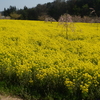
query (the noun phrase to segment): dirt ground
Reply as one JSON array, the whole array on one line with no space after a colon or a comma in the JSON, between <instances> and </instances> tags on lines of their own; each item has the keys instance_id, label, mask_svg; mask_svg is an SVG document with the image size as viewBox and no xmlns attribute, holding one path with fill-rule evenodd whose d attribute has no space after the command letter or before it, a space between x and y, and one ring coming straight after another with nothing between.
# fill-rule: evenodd
<instances>
[{"instance_id":1,"label":"dirt ground","mask_svg":"<svg viewBox=\"0 0 100 100\"><path fill-rule=\"evenodd\" d=\"M19 98L8 96L6 96L0 95L0 100L24 100Z\"/></svg>"}]
</instances>

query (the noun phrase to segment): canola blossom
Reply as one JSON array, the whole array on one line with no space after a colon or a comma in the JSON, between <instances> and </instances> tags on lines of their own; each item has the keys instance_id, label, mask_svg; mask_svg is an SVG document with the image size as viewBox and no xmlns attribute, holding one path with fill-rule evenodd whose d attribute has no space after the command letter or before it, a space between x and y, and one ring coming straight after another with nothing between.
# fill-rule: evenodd
<instances>
[{"instance_id":1,"label":"canola blossom","mask_svg":"<svg viewBox=\"0 0 100 100\"><path fill-rule=\"evenodd\" d=\"M91 98L91 96L95 98L95 96L99 97L100 95L99 90L100 92L100 27L99 29L100 25L99 23L75 23L69 24L68 28L62 24L55 22L32 21L4 20L0 20L0 74L0 81L4 81L5 79L8 83L17 84L22 84L29 87L33 88L32 92L33 91L38 89L41 90L37 92L39 92L48 93L52 91L60 92L60 91L66 95L72 96L76 96L81 95L82 98Z\"/></svg>"}]
</instances>

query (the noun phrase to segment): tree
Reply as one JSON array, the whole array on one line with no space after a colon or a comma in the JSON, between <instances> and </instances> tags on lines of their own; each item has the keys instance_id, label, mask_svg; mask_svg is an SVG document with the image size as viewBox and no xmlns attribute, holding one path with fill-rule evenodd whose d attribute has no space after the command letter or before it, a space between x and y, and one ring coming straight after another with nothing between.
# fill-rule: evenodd
<instances>
[{"instance_id":1,"label":"tree","mask_svg":"<svg viewBox=\"0 0 100 100\"><path fill-rule=\"evenodd\" d=\"M6 16L10 16L10 14L17 11L16 7L14 6L10 6L8 9L4 8L3 15Z\"/></svg>"},{"instance_id":2,"label":"tree","mask_svg":"<svg viewBox=\"0 0 100 100\"><path fill-rule=\"evenodd\" d=\"M61 2L61 0L57 0L53 2L51 7L50 8L49 10L48 8L48 15L49 15L55 19L58 20L60 16L64 14L65 12L66 14L67 8L66 10L67 6L65 2Z\"/></svg>"},{"instance_id":3,"label":"tree","mask_svg":"<svg viewBox=\"0 0 100 100\"><path fill-rule=\"evenodd\" d=\"M97 16L100 16L100 0L54 0L53 2L49 2L44 4L39 4L35 7L33 8L29 8L25 6L24 7L23 9L17 10L16 7L11 6L7 9L5 8L3 12L4 17L5 16L10 16L11 14L12 18L15 17L15 18L18 17L18 19L21 18L19 19L30 20L37 20L39 18L40 20L44 20L45 16L47 15L52 17L57 20L59 19L59 17L65 13L67 13L71 15L78 15L82 17L87 16L91 15L90 14L90 12L89 8L94 8L96 12ZM19 17L17 16L19 15L22 15ZM13 14L14 11L16 14ZM16 15L17 13L18 15Z\"/></svg>"}]
</instances>

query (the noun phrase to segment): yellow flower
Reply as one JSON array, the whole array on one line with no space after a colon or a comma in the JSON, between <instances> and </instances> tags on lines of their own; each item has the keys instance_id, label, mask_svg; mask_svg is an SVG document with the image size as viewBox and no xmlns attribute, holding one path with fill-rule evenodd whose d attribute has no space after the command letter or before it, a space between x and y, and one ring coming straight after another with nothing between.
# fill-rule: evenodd
<instances>
[{"instance_id":1,"label":"yellow flower","mask_svg":"<svg viewBox=\"0 0 100 100\"><path fill-rule=\"evenodd\" d=\"M29 81L29 83L33 83L34 82L31 78Z\"/></svg>"}]
</instances>

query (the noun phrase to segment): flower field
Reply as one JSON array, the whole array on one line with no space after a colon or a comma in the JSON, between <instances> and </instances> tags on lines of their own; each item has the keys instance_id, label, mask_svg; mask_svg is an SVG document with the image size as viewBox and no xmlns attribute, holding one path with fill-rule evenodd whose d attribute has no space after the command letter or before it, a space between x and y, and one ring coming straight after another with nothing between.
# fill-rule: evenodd
<instances>
[{"instance_id":1,"label":"flower field","mask_svg":"<svg viewBox=\"0 0 100 100\"><path fill-rule=\"evenodd\" d=\"M42 100L93 100L100 99L100 27L99 29L100 25L99 23L73 23L66 26L60 23L54 22L32 21L4 20L0 20L0 85L13 90L15 89L16 94L26 98L24 94L28 95L32 95L30 97L30 99L36 98L35 97L39 98L43 97L46 98ZM5 85L2 84L4 83Z\"/></svg>"}]
</instances>

